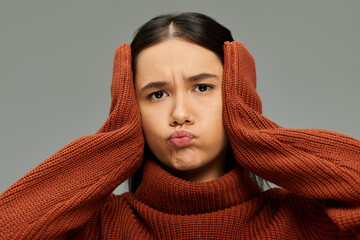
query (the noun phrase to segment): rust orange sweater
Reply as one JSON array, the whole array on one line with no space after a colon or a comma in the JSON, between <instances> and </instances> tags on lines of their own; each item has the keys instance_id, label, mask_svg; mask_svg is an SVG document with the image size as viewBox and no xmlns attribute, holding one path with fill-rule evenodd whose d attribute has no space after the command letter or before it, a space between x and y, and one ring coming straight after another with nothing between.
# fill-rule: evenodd
<instances>
[{"instance_id":1,"label":"rust orange sweater","mask_svg":"<svg viewBox=\"0 0 360 240\"><path fill-rule=\"evenodd\" d=\"M256 90L256 77L254 60L243 44L235 42L224 42L223 109L224 124L237 162L236 167L221 177L209 182L199 183L182 180L165 171L157 161L144 155L144 138L142 133L140 115L133 88L131 66L131 50L128 44L121 44L115 53L111 90L112 100L108 119L95 134L81 137L72 141L32 170L0 195L0 239L235 239L360 239L360 140L328 130L314 129L295 129L283 128L262 115L262 105ZM111 192L140 168L144 164L142 181L135 194L127 192L117 196ZM282 187L261 192L259 188L248 175L249 170L257 175Z\"/></svg>"}]
</instances>

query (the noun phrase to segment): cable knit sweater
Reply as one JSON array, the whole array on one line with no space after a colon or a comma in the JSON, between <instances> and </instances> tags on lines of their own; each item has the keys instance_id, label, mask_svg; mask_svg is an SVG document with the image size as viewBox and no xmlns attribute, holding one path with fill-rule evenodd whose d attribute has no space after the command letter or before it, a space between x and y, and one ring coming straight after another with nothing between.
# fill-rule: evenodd
<instances>
[{"instance_id":1,"label":"cable knit sweater","mask_svg":"<svg viewBox=\"0 0 360 240\"><path fill-rule=\"evenodd\" d=\"M234 41L224 43L223 114L224 123L237 164L232 170L221 177L212 181L199 183L179 179L163 169L157 160L143 155L144 143L139 110L137 105L132 81L131 60L131 50L128 44L121 44L115 53L111 90L112 100L108 119L95 134L84 136L74 140L37 166L0 195L0 239L360 239L360 140L328 130L316 129L295 129L283 128L262 115L261 101L256 92L256 77L254 60L243 44ZM138 170L144 164L142 181L135 194L128 192L118 195L111 194L114 189ZM256 183L247 175L249 171L282 187L261 192Z\"/></svg>"}]
</instances>

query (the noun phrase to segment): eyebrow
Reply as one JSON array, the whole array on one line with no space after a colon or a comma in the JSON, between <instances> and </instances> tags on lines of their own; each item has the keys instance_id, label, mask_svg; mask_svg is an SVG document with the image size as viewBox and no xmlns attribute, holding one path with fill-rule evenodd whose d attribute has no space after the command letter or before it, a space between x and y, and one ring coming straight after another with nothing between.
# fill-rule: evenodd
<instances>
[{"instance_id":1,"label":"eyebrow","mask_svg":"<svg viewBox=\"0 0 360 240\"><path fill-rule=\"evenodd\" d=\"M215 78L218 79L219 77L217 75L209 73L202 73L198 74L184 79L188 82L194 82L199 81L205 79L211 78ZM170 83L163 81L159 81L155 82L151 82L146 85L143 87L142 87L140 91L142 92L149 89L154 88L158 88L163 87L168 85Z\"/></svg>"}]
</instances>

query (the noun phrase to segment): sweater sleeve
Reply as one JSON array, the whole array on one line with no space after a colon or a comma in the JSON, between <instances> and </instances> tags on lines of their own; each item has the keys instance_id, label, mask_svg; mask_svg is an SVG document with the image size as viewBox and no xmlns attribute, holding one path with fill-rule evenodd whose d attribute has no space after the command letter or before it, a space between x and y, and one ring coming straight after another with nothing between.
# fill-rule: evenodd
<instances>
[{"instance_id":1,"label":"sweater sleeve","mask_svg":"<svg viewBox=\"0 0 360 240\"><path fill-rule=\"evenodd\" d=\"M131 62L131 50L129 45L121 44L115 52L112 84L111 88L112 102L108 119L98 131L94 134L81 137L74 140L59 150L16 182L0 195L0 239L65 239L68 232L74 229L79 229L93 219L100 211L107 198L116 187L132 175L141 165L143 161L143 152L144 140L141 128L140 112L137 105L132 81Z\"/></svg>"},{"instance_id":2,"label":"sweater sleeve","mask_svg":"<svg viewBox=\"0 0 360 240\"><path fill-rule=\"evenodd\" d=\"M237 42L228 43L223 46L225 56L223 85L224 109L224 122L237 162L255 174L284 188L296 194L306 198L320 200L324 211L342 231L349 231L360 235L360 141L352 137L329 130L317 129L303 129L283 128L262 115L261 110L261 102L255 91L255 67L253 58L242 44Z\"/></svg>"}]
</instances>

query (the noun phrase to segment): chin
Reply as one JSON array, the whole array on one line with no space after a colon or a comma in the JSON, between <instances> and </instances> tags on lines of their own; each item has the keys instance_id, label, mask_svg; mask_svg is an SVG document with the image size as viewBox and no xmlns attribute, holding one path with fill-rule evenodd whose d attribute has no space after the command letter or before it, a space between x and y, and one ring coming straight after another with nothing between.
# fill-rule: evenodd
<instances>
[{"instance_id":1,"label":"chin","mask_svg":"<svg viewBox=\"0 0 360 240\"><path fill-rule=\"evenodd\" d=\"M171 166L168 166L177 170L186 171L197 169L203 165L203 163L199 157L195 156L174 156L170 161Z\"/></svg>"}]
</instances>

